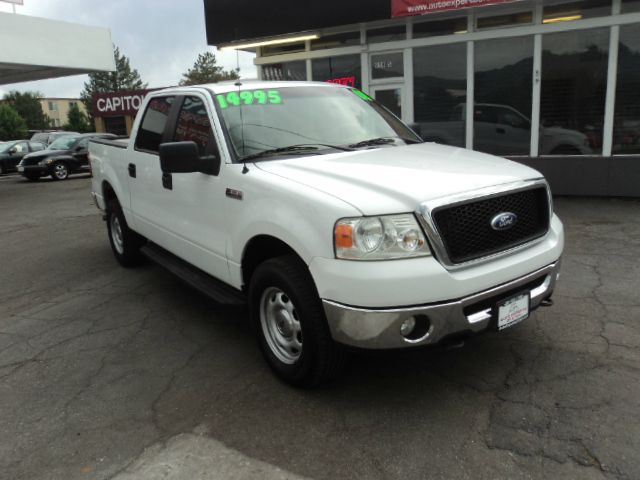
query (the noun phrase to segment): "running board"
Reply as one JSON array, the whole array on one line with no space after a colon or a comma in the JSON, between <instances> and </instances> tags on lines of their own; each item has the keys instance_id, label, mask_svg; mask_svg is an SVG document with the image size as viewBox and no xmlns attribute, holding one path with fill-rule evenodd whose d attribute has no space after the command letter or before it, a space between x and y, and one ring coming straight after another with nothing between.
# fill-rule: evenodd
<instances>
[{"instance_id":1,"label":"running board","mask_svg":"<svg viewBox=\"0 0 640 480\"><path fill-rule=\"evenodd\" d=\"M241 291L237 290L176 256L164 249L152 243L149 243L141 248L141 253L151 260L175 275L190 286L198 290L219 304L237 306L246 305L246 297Z\"/></svg>"}]
</instances>

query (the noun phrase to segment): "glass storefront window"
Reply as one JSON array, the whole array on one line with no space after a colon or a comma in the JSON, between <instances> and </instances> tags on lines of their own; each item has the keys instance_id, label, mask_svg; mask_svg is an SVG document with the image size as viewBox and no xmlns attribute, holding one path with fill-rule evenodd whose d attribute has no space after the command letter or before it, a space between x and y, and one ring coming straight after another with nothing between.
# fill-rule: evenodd
<instances>
[{"instance_id":1,"label":"glass storefront window","mask_svg":"<svg viewBox=\"0 0 640 480\"><path fill-rule=\"evenodd\" d=\"M406 25L402 25L398 26L376 29L368 30L366 33L366 38L368 43L378 43L402 40L406 39Z\"/></svg>"},{"instance_id":2,"label":"glass storefront window","mask_svg":"<svg viewBox=\"0 0 640 480\"><path fill-rule=\"evenodd\" d=\"M277 81L281 80L292 81L306 81L306 65L305 61L292 61L294 62L289 62L265 65L262 68L262 79L269 81Z\"/></svg>"},{"instance_id":3,"label":"glass storefront window","mask_svg":"<svg viewBox=\"0 0 640 480\"><path fill-rule=\"evenodd\" d=\"M602 150L602 142L608 60L609 28L590 29L544 35L543 40L540 113L541 119L541 129L539 151L541 155L554 154L600 154Z\"/></svg>"},{"instance_id":4,"label":"glass storefront window","mask_svg":"<svg viewBox=\"0 0 640 480\"><path fill-rule=\"evenodd\" d=\"M620 26L616 96L614 116L613 145L612 153L617 154L640 154L640 24Z\"/></svg>"},{"instance_id":5,"label":"glass storefront window","mask_svg":"<svg viewBox=\"0 0 640 480\"><path fill-rule=\"evenodd\" d=\"M533 22L533 13L530 11L517 13L507 14L477 18L477 28L479 29L500 28L498 27L516 26L530 24Z\"/></svg>"},{"instance_id":6,"label":"glass storefront window","mask_svg":"<svg viewBox=\"0 0 640 480\"><path fill-rule=\"evenodd\" d=\"M621 5L621 13L625 13L640 12L640 0L622 0Z\"/></svg>"},{"instance_id":7,"label":"glass storefront window","mask_svg":"<svg viewBox=\"0 0 640 480\"><path fill-rule=\"evenodd\" d=\"M346 55L333 57L316 59L312 60L312 79L315 81L324 81L361 88L361 60L360 55Z\"/></svg>"},{"instance_id":8,"label":"glass storefront window","mask_svg":"<svg viewBox=\"0 0 640 480\"><path fill-rule=\"evenodd\" d=\"M526 155L530 153L532 89L533 51L533 37L524 37L481 41L475 43L475 65L474 150L500 155Z\"/></svg>"},{"instance_id":9,"label":"glass storefront window","mask_svg":"<svg viewBox=\"0 0 640 480\"><path fill-rule=\"evenodd\" d=\"M461 33L467 33L467 17L459 17L451 19L413 23L413 38L420 38Z\"/></svg>"},{"instance_id":10,"label":"glass storefront window","mask_svg":"<svg viewBox=\"0 0 640 480\"><path fill-rule=\"evenodd\" d=\"M393 53L387 53L372 55L371 59L372 79L377 79L397 77L404 77L403 52L395 52Z\"/></svg>"},{"instance_id":11,"label":"glass storefront window","mask_svg":"<svg viewBox=\"0 0 640 480\"><path fill-rule=\"evenodd\" d=\"M311 50L319 50L333 48L337 48L356 45L361 45L360 31L350 32L338 34L323 36L316 40L311 41Z\"/></svg>"},{"instance_id":12,"label":"glass storefront window","mask_svg":"<svg viewBox=\"0 0 640 480\"><path fill-rule=\"evenodd\" d=\"M611 0L586 0L582 1L545 6L543 12L543 23L555 23L599 17L607 16L611 14L612 8L612 4Z\"/></svg>"},{"instance_id":13,"label":"glass storefront window","mask_svg":"<svg viewBox=\"0 0 640 480\"><path fill-rule=\"evenodd\" d=\"M416 48L413 53L414 81L414 111L415 121L420 125L422 135L425 140L458 146L465 146L465 108L467 91L466 72L466 43L453 44Z\"/></svg>"}]
</instances>

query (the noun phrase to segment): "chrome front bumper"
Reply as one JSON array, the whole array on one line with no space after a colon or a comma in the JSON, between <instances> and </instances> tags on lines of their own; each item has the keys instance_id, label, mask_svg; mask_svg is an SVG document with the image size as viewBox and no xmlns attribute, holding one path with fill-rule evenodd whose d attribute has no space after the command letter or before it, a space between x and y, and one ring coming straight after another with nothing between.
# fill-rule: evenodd
<instances>
[{"instance_id":1,"label":"chrome front bumper","mask_svg":"<svg viewBox=\"0 0 640 480\"><path fill-rule=\"evenodd\" d=\"M554 263L514 280L493 288L460 299L430 305L385 309L368 309L349 306L323 299L323 305L333 339L341 344L370 349L388 349L422 345L435 344L448 335L466 332L479 332L488 328L494 319L494 307L497 302L517 293L530 291L530 311L538 307L542 301L550 297L555 287L559 274L561 261L559 260ZM412 317L427 317L429 326L425 335L414 340L408 339L401 335L400 328L404 321Z\"/></svg>"}]
</instances>

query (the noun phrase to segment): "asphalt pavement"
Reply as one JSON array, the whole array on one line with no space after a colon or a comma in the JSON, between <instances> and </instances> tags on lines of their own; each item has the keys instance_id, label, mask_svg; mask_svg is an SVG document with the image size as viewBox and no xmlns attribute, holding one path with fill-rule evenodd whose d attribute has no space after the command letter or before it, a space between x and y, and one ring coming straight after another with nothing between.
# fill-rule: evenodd
<instances>
[{"instance_id":1,"label":"asphalt pavement","mask_svg":"<svg viewBox=\"0 0 640 480\"><path fill-rule=\"evenodd\" d=\"M89 178L31 183L13 175L0 177L0 478L13 480L203 478L428 479L588 479L640 479L640 200L558 198L555 206L567 229L566 253L554 307L541 309L517 327L471 339L462 348L437 348L354 356L344 374L336 382L316 390L296 390L276 380L260 356L245 310L221 308L152 263L127 271L112 258L104 223L91 201Z\"/></svg>"}]
</instances>

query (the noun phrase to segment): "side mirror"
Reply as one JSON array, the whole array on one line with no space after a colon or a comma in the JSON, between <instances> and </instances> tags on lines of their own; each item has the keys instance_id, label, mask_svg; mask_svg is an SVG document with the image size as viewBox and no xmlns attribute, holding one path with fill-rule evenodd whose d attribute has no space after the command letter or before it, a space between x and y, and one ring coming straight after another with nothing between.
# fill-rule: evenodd
<instances>
[{"instance_id":1,"label":"side mirror","mask_svg":"<svg viewBox=\"0 0 640 480\"><path fill-rule=\"evenodd\" d=\"M172 142L160 144L159 153L161 168L164 173L184 173L201 172L216 175L219 173L220 165L220 161L218 157L212 155L210 156L200 157L196 143L192 141L184 141L180 142Z\"/></svg>"},{"instance_id":2,"label":"side mirror","mask_svg":"<svg viewBox=\"0 0 640 480\"><path fill-rule=\"evenodd\" d=\"M17 153L17 149L16 147L12 147L8 152L8 153L13 155L13 154Z\"/></svg>"}]
</instances>

